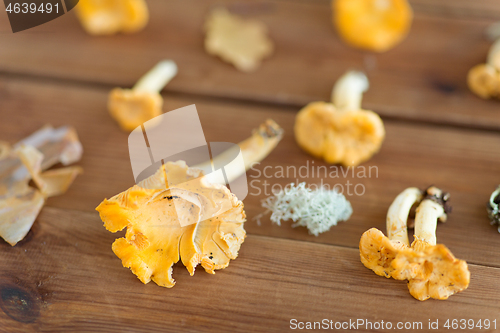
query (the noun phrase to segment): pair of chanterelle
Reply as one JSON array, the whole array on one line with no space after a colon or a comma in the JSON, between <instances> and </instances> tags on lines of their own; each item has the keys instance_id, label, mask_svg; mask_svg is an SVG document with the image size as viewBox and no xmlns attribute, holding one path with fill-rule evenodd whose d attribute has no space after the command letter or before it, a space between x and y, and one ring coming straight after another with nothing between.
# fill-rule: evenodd
<instances>
[{"instance_id":1,"label":"pair of chanterelle","mask_svg":"<svg viewBox=\"0 0 500 333\"><path fill-rule=\"evenodd\" d=\"M455 258L448 248L441 244L436 244L436 229L438 220L445 222L449 211L448 203L449 193L444 193L438 188L432 186L423 192L416 188L408 188L398 195L388 210L387 219L387 237L379 230L375 228L367 230L362 236L359 244L361 261L366 267L371 269L378 275L399 280L408 280L408 287L412 296L419 300L426 300L430 298L445 299L454 294L467 288L470 278L470 274L466 262ZM413 205L417 205L415 219L415 240L409 245L407 230L407 222L410 211Z\"/></svg>"}]
</instances>

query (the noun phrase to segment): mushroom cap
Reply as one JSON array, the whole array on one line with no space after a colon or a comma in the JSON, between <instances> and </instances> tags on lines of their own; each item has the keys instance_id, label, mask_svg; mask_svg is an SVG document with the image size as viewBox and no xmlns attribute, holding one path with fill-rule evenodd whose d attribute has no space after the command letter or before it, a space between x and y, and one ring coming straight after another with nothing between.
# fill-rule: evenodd
<instances>
[{"instance_id":1,"label":"mushroom cap","mask_svg":"<svg viewBox=\"0 0 500 333\"><path fill-rule=\"evenodd\" d=\"M144 0L80 0L76 10L77 16L85 29L89 34L96 35L109 35L121 32L130 33L138 31L144 28L149 19L149 15L148 8Z\"/></svg>"},{"instance_id":2,"label":"mushroom cap","mask_svg":"<svg viewBox=\"0 0 500 333\"><path fill-rule=\"evenodd\" d=\"M469 70L467 78L467 82L470 89L478 96L485 99L488 99L495 96L500 95L500 75L494 67L490 65L486 64L478 64Z\"/></svg>"},{"instance_id":3,"label":"mushroom cap","mask_svg":"<svg viewBox=\"0 0 500 333\"><path fill-rule=\"evenodd\" d=\"M448 248L442 244L432 245L425 244L417 239L412 246L412 248L400 252L392 262L392 267L394 268L393 275L394 279L408 279L408 287L412 296L419 300L423 301L431 298L443 300L454 294L467 288L470 281L470 273L468 269L467 263L463 260L456 259Z\"/></svg>"},{"instance_id":4,"label":"mushroom cap","mask_svg":"<svg viewBox=\"0 0 500 333\"><path fill-rule=\"evenodd\" d=\"M322 158L329 163L340 163L347 166L355 166L367 160L379 150L385 136L385 130L382 120L375 112L366 110L343 111L337 110L332 103L320 102L313 102L302 109L297 115L294 130L297 143L305 150L314 156Z\"/></svg>"},{"instance_id":5,"label":"mushroom cap","mask_svg":"<svg viewBox=\"0 0 500 333\"><path fill-rule=\"evenodd\" d=\"M151 177L108 200L106 199L96 208L107 230L114 232L127 228L126 237L117 239L112 246L113 251L122 261L123 267L129 267L132 271L144 284L152 280L160 286L173 287L175 282L172 278L172 265L181 260L192 276L198 263L208 272L213 274L215 269L224 269L229 263L230 259L235 259L246 234L242 223L246 220L243 205L225 186L207 183L200 170L188 168L183 161L166 163Z\"/></svg>"},{"instance_id":6,"label":"mushroom cap","mask_svg":"<svg viewBox=\"0 0 500 333\"><path fill-rule=\"evenodd\" d=\"M407 34L410 28L413 15L411 7L406 0L333 0L332 3L334 25L336 26L341 37L350 45L360 48L378 52L383 52L391 48L403 40Z\"/></svg>"},{"instance_id":7,"label":"mushroom cap","mask_svg":"<svg viewBox=\"0 0 500 333\"><path fill-rule=\"evenodd\" d=\"M363 233L359 245L361 262L368 268L375 272L378 276L384 276L388 278L392 277L394 269L391 264L401 250L407 249L407 246L402 242L389 240L381 231L375 228L372 228Z\"/></svg>"},{"instance_id":8,"label":"mushroom cap","mask_svg":"<svg viewBox=\"0 0 500 333\"><path fill-rule=\"evenodd\" d=\"M145 122L162 114L163 100L159 93L127 89L115 88L110 92L108 102L108 108L111 115L119 124L124 131L131 131Z\"/></svg>"}]
</instances>

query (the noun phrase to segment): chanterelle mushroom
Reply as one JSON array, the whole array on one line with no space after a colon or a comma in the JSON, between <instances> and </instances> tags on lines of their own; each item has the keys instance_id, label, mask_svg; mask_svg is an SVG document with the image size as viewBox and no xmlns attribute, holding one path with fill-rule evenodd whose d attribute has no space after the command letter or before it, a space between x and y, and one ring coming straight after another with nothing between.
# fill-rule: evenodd
<instances>
[{"instance_id":1,"label":"chanterelle mushroom","mask_svg":"<svg viewBox=\"0 0 500 333\"><path fill-rule=\"evenodd\" d=\"M378 52L383 52L393 47L404 39L410 28L413 14L410 6L406 0L332 0L333 18L334 23L341 37L350 45L360 48Z\"/></svg>"},{"instance_id":2,"label":"chanterelle mushroom","mask_svg":"<svg viewBox=\"0 0 500 333\"><path fill-rule=\"evenodd\" d=\"M398 195L393 202L390 207L387 214L386 225L388 236L387 238L380 230L373 228L366 231L362 236L359 244L361 261L368 268L372 270L378 275L390 278L394 269L391 265L392 262L400 250L408 248L409 244L407 232L407 221L411 208L415 203L419 203L422 197L421 191L417 188L412 187L405 190Z\"/></svg>"},{"instance_id":3,"label":"chanterelle mushroom","mask_svg":"<svg viewBox=\"0 0 500 333\"><path fill-rule=\"evenodd\" d=\"M485 99L488 99L493 97L500 98L500 36L497 36L497 39L491 47L489 51L486 63L479 64L470 69L468 74L467 81L469 88L478 96Z\"/></svg>"},{"instance_id":4,"label":"chanterelle mushroom","mask_svg":"<svg viewBox=\"0 0 500 333\"><path fill-rule=\"evenodd\" d=\"M228 266L230 259L235 259L246 235L243 225L246 216L243 207L243 203L225 186L212 182L210 175L204 176L200 169L190 168L182 161L165 163L154 175L125 191L109 199L105 199L97 208L107 230L114 232L127 228L125 238L119 238L113 243L112 250L122 261L123 267L128 267L144 284L152 280L160 286L173 287L175 282L172 278L172 265L181 260L192 276L198 263L209 273L214 274L214 270L222 269ZM273 122L268 119L251 137L240 144L244 160L247 167L265 157L275 146L282 136L282 130ZM235 171L226 170L228 178L233 179L238 176ZM212 163L216 164L219 157L215 157Z\"/></svg>"},{"instance_id":5,"label":"chanterelle mushroom","mask_svg":"<svg viewBox=\"0 0 500 333\"><path fill-rule=\"evenodd\" d=\"M144 0L80 0L76 9L77 16L83 27L89 34L96 35L111 35L119 32L130 33L136 32L143 29L147 23L149 18L148 8Z\"/></svg>"},{"instance_id":6,"label":"chanterelle mushroom","mask_svg":"<svg viewBox=\"0 0 500 333\"><path fill-rule=\"evenodd\" d=\"M435 187L430 187L424 192L425 196L417 208L415 222L415 240L409 249L406 244L398 249L377 229L371 229L364 233L360 242L361 260L365 266L373 270L379 275L383 275L399 280L407 279L410 294L417 299L422 301L430 298L445 299L454 294L467 288L470 278L466 261L456 259L450 251L442 244L436 245L435 233L438 219L444 221L446 220L448 194Z\"/></svg>"},{"instance_id":7,"label":"chanterelle mushroom","mask_svg":"<svg viewBox=\"0 0 500 333\"><path fill-rule=\"evenodd\" d=\"M411 295L421 301L431 298L438 299L446 299L450 296L467 288L470 280L470 273L466 262L455 258L449 249L441 244L436 245L436 229L438 220L446 221L448 210L447 201L449 197L449 193L444 193L439 189L432 186L427 189L423 200L416 210L415 225L415 240L412 244L411 251L402 251L392 263L396 270L393 274L394 279L408 279L408 287ZM412 267L409 274L408 267Z\"/></svg>"},{"instance_id":8,"label":"chanterelle mushroom","mask_svg":"<svg viewBox=\"0 0 500 333\"><path fill-rule=\"evenodd\" d=\"M170 80L174 78L177 73L177 67L174 61L168 60L163 60L141 78L132 89L127 89L115 88L110 93L108 101L108 108L111 115L119 124L122 129L126 131L131 131L145 122L161 114L162 112L163 101L162 97L159 93Z\"/></svg>"},{"instance_id":9,"label":"chanterelle mushroom","mask_svg":"<svg viewBox=\"0 0 500 333\"><path fill-rule=\"evenodd\" d=\"M204 182L201 171L187 167L184 162L168 162L153 176L124 192L108 200L104 200L97 208L106 228L113 233L127 227L126 237L115 240L112 247L113 251L122 261L124 267L129 267L132 271L144 284L152 280L160 286L173 287L175 283L171 276L173 264L181 260L192 276L197 265L201 263L207 272L214 273L214 269L226 268L230 259L236 258L239 248L245 237L243 225L245 218L242 204L225 186ZM170 181L180 182L197 180L197 189L168 188L166 177ZM216 210L228 205L231 207L221 215L203 220L198 220L204 210ZM187 219L196 218L195 222L182 227L178 221L181 217ZM157 187L143 188L147 184L156 183ZM172 177L183 177L179 181ZM202 197L203 205L199 204Z\"/></svg>"},{"instance_id":10,"label":"chanterelle mushroom","mask_svg":"<svg viewBox=\"0 0 500 333\"><path fill-rule=\"evenodd\" d=\"M363 92L367 90L369 85L368 80L363 73L351 71L340 78L335 85L332 94L332 103L320 102L313 102L304 107L297 115L294 129L296 140L299 146L314 156L322 158L329 163L340 163L346 166L355 166L367 160L379 150L385 136L385 129L381 119L375 112L361 109L361 101Z\"/></svg>"},{"instance_id":11,"label":"chanterelle mushroom","mask_svg":"<svg viewBox=\"0 0 500 333\"><path fill-rule=\"evenodd\" d=\"M487 207L487 212L492 224L498 224L498 230L500 233L500 185L491 195Z\"/></svg>"}]
</instances>

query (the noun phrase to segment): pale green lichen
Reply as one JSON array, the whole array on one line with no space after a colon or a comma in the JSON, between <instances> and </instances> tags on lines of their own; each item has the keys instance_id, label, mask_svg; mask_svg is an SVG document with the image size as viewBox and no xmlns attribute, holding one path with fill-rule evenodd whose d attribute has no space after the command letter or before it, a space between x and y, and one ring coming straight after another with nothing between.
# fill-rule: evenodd
<instances>
[{"instance_id":1,"label":"pale green lichen","mask_svg":"<svg viewBox=\"0 0 500 333\"><path fill-rule=\"evenodd\" d=\"M491 224L498 224L498 231L500 234L500 186L498 186L498 188L494 191L490 197L490 199L487 208L488 215L491 221Z\"/></svg>"},{"instance_id":2,"label":"pale green lichen","mask_svg":"<svg viewBox=\"0 0 500 333\"><path fill-rule=\"evenodd\" d=\"M306 187L306 183L301 183L296 186L291 183L275 195L269 197L262 201L262 206L268 210L264 214L272 212L270 220L280 226L282 221L291 220L293 221L292 227L303 226L307 227L310 233L317 236L321 233L328 231L331 227L336 225L340 221L345 221L349 219L352 213L352 208L350 203L343 194L339 193L335 190L330 190L322 188L316 190L312 190Z\"/></svg>"}]
</instances>

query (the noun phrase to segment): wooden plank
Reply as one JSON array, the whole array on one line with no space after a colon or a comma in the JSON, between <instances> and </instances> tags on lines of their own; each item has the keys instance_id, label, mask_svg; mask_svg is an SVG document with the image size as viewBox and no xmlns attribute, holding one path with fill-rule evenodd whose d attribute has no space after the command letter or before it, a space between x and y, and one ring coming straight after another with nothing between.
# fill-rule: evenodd
<instances>
[{"instance_id":1,"label":"wooden plank","mask_svg":"<svg viewBox=\"0 0 500 333\"><path fill-rule=\"evenodd\" d=\"M497 20L500 18L500 5L498 1L492 0L479 0L475 1L459 0L411 0L410 2L414 10L421 13L431 13L435 15L450 17L486 17L493 18Z\"/></svg>"},{"instance_id":2,"label":"wooden plank","mask_svg":"<svg viewBox=\"0 0 500 333\"><path fill-rule=\"evenodd\" d=\"M123 86L130 86L157 61L164 58L172 58L179 64L180 73L168 86L168 91L233 98L300 107L311 101L328 99L335 80L348 69L357 68L367 71L372 85L364 101L364 106L389 117L499 129L498 102L480 100L466 88L466 74L471 67L485 60L490 43L483 36L484 30L494 19L449 19L417 12L411 33L401 45L384 54L373 54L354 50L341 43L331 24L331 14L328 2L274 1L244 4L231 1L150 1L152 17L149 26L140 34L109 37L91 37L84 33L73 15L66 15L52 22L25 32L9 34L6 19L0 21L0 44L0 71ZM268 24L271 35L276 43L276 53L253 74L240 73L230 66L204 52L202 27L205 15L216 4L225 4L239 14L257 18Z\"/></svg>"},{"instance_id":3,"label":"wooden plank","mask_svg":"<svg viewBox=\"0 0 500 333\"><path fill-rule=\"evenodd\" d=\"M462 0L408 0L413 10L417 15L424 14L429 14L445 18L449 17L468 18L487 18L500 19L500 2L493 0L478 0L474 1ZM331 0L294 0L303 2L314 3L324 6L328 6L331 2ZM282 0L285 1L292 1L290 0Z\"/></svg>"},{"instance_id":4,"label":"wooden plank","mask_svg":"<svg viewBox=\"0 0 500 333\"><path fill-rule=\"evenodd\" d=\"M269 117L275 119L285 130L285 137L276 149L257 169L249 171L250 195L244 200L249 220L246 225L247 232L253 234L339 245L356 248L362 232L374 226L385 231L385 215L390 204L397 194L410 185L424 188L434 183L451 193L453 210L448 222L438 226L438 241L447 245L456 256L475 263L500 267L500 258L497 254L499 234L486 217L485 205L498 182L500 137L499 133L416 124L386 120L387 137L379 154L365 164L365 175L359 174L364 169L345 169L333 166L325 177L323 168L319 176L316 167L327 165L301 151L295 143L293 136L294 109L256 106L166 95L164 110L170 110L196 103L204 129L207 141L239 142L250 134L250 130ZM80 164L86 173L78 177L67 194L49 199L48 206L91 212L104 198L108 198L134 185L128 154L127 134L120 131L106 111L107 90L41 82L37 83L20 80L0 79L0 119L7 120L0 123L0 140L17 141L47 123L57 126L70 124L76 127L84 147L84 156ZM354 214L350 220L317 237L308 234L305 228L291 229L289 221L280 227L272 224L265 216L260 227L253 218L264 211L259 202L271 193L271 186L279 187L298 180L291 170L283 175L278 174L279 167L295 166L299 180L314 184L324 183L332 188L337 184L342 186L353 206ZM331 175L336 170L339 176ZM371 178L367 171L372 170Z\"/></svg>"},{"instance_id":5,"label":"wooden plank","mask_svg":"<svg viewBox=\"0 0 500 333\"><path fill-rule=\"evenodd\" d=\"M8 314L0 310L0 327L6 332L163 332L167 331L180 332L276 332L290 329L290 319L301 321L320 321L326 318L335 322L363 319L372 322L422 322L425 331L430 320L439 320L441 329L447 319L498 320L500 291L496 286L500 275L500 269L471 265L471 283L468 289L444 302L430 300L423 303L412 298L407 291L406 283L377 276L360 263L358 250L250 235L242 246L239 257L231 262L228 268L213 275L198 270L192 278L180 264L173 267L177 285L171 289L161 288L152 283L144 285L115 257L110 248L113 239L118 236L107 232L102 226L97 214L46 207L26 240L14 247L0 242L0 264L2 268L0 290L5 302L15 300L23 305L24 312L15 307Z\"/></svg>"}]
</instances>

